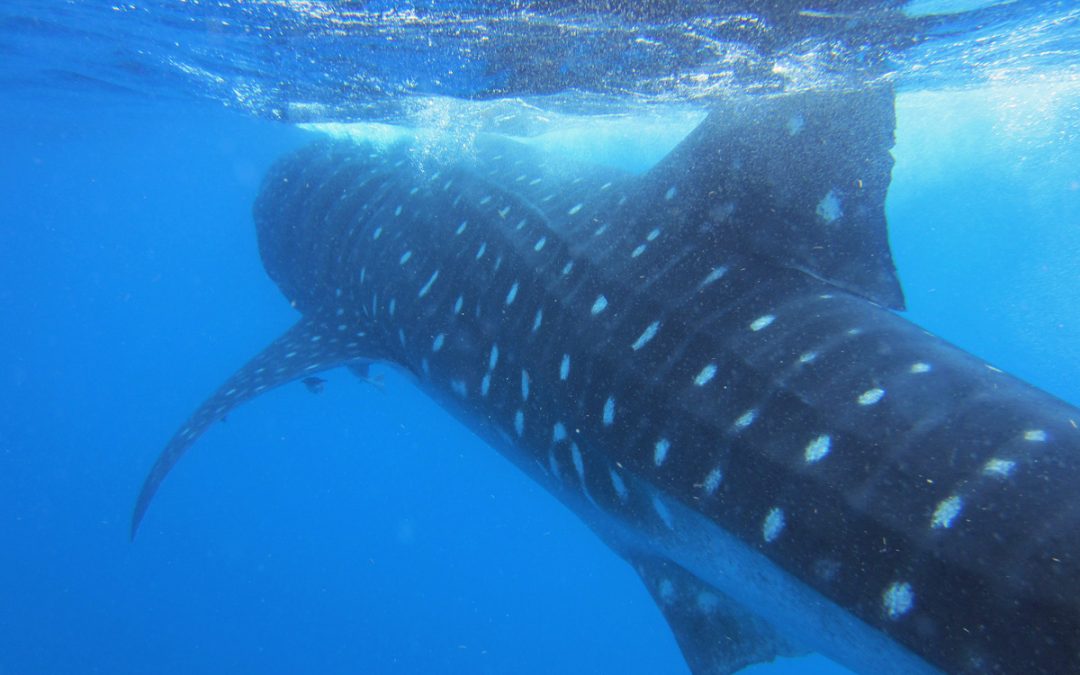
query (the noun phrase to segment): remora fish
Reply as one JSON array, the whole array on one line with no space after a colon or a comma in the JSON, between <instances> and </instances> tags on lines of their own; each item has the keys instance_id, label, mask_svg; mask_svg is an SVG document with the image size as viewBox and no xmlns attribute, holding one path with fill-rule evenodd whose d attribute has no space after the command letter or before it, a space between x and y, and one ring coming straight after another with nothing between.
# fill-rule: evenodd
<instances>
[{"instance_id":1,"label":"remora fish","mask_svg":"<svg viewBox=\"0 0 1080 675\"><path fill-rule=\"evenodd\" d=\"M726 673L780 655L818 651L862 673L1055 673L1080 671L1080 500L1080 411L937 339L891 312L904 304L888 247L883 205L892 167L893 93L874 91L760 97L720 107L644 177L561 165L510 140L480 140L474 157L441 165L406 143L385 151L352 144L317 144L283 160L268 175L254 210L264 268L303 317L230 379L180 428L148 476L134 512L132 535L165 475L199 434L237 405L270 388L344 364L382 361L410 372L421 387L570 507L636 569L667 619L693 672Z\"/></svg>"}]
</instances>

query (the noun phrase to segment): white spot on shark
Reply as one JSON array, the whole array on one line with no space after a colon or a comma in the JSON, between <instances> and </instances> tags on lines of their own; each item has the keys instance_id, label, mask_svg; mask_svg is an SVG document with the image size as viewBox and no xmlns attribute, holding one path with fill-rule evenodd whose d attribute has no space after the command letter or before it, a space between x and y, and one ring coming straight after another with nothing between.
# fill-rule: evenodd
<instances>
[{"instance_id":1,"label":"white spot on shark","mask_svg":"<svg viewBox=\"0 0 1080 675\"><path fill-rule=\"evenodd\" d=\"M464 381L459 379L451 380L451 389L459 396L463 398L467 397L467 387Z\"/></svg>"},{"instance_id":2,"label":"white spot on shark","mask_svg":"<svg viewBox=\"0 0 1080 675\"><path fill-rule=\"evenodd\" d=\"M820 201L816 208L816 213L818 217L827 223L832 223L839 219L843 214L840 200L834 191L830 190Z\"/></svg>"},{"instance_id":3,"label":"white spot on shark","mask_svg":"<svg viewBox=\"0 0 1080 675\"><path fill-rule=\"evenodd\" d=\"M552 440L556 443L563 441L567 438L567 432L565 426L560 422L556 422L553 427Z\"/></svg>"},{"instance_id":4,"label":"white spot on shark","mask_svg":"<svg viewBox=\"0 0 1080 675\"><path fill-rule=\"evenodd\" d=\"M400 257L399 262L400 265L405 265L409 261L412 256L412 250L407 251Z\"/></svg>"},{"instance_id":5,"label":"white spot on shark","mask_svg":"<svg viewBox=\"0 0 1080 675\"><path fill-rule=\"evenodd\" d=\"M825 458L831 450L831 437L826 434L818 436L809 442L804 451L804 458L807 464L811 464L815 463Z\"/></svg>"},{"instance_id":6,"label":"white spot on shark","mask_svg":"<svg viewBox=\"0 0 1080 675\"><path fill-rule=\"evenodd\" d=\"M961 512L963 508L963 499L957 495L952 495L939 503L934 511L931 522L931 527L935 529L950 528L953 524L956 518Z\"/></svg>"},{"instance_id":7,"label":"white spot on shark","mask_svg":"<svg viewBox=\"0 0 1080 675\"><path fill-rule=\"evenodd\" d=\"M722 481L723 477L723 471L719 468L713 468L705 478L702 484L703 489L707 495L711 496L715 493Z\"/></svg>"},{"instance_id":8,"label":"white spot on shark","mask_svg":"<svg viewBox=\"0 0 1080 675\"><path fill-rule=\"evenodd\" d=\"M631 257L636 258L643 254L646 249L646 244L639 244L631 253Z\"/></svg>"},{"instance_id":9,"label":"white spot on shark","mask_svg":"<svg viewBox=\"0 0 1080 675\"><path fill-rule=\"evenodd\" d=\"M542 309L538 309L535 315L533 324L532 328L532 332L535 333L540 327L542 323L543 315Z\"/></svg>"},{"instance_id":10,"label":"white spot on shark","mask_svg":"<svg viewBox=\"0 0 1080 675\"><path fill-rule=\"evenodd\" d=\"M1024 432L1024 440L1032 442L1045 442L1048 437L1046 431L1039 429L1035 429L1033 430L1028 430Z\"/></svg>"},{"instance_id":11,"label":"white spot on shark","mask_svg":"<svg viewBox=\"0 0 1080 675\"><path fill-rule=\"evenodd\" d=\"M711 363L703 367L694 378L694 384L699 387L703 386L713 379L717 372L717 368L716 364Z\"/></svg>"},{"instance_id":12,"label":"white spot on shark","mask_svg":"<svg viewBox=\"0 0 1080 675\"><path fill-rule=\"evenodd\" d=\"M466 229L468 225L468 220L463 220L458 227L455 232L455 236L461 235Z\"/></svg>"},{"instance_id":13,"label":"white spot on shark","mask_svg":"<svg viewBox=\"0 0 1080 675\"><path fill-rule=\"evenodd\" d=\"M754 409L746 411L743 415L736 419L733 425L736 431L740 431L750 426L755 420L757 416L757 411Z\"/></svg>"},{"instance_id":14,"label":"white spot on shark","mask_svg":"<svg viewBox=\"0 0 1080 675\"><path fill-rule=\"evenodd\" d=\"M762 330L770 325L775 321L775 315L767 314L769 315L764 315L754 320L749 326L752 331L756 332Z\"/></svg>"},{"instance_id":15,"label":"white spot on shark","mask_svg":"<svg viewBox=\"0 0 1080 675\"><path fill-rule=\"evenodd\" d=\"M491 373L486 373L483 377L481 381L481 396L486 397L489 391L491 382Z\"/></svg>"},{"instance_id":16,"label":"white spot on shark","mask_svg":"<svg viewBox=\"0 0 1080 675\"><path fill-rule=\"evenodd\" d=\"M992 458L986 462L982 470L983 474L990 477L1003 478L1009 477L1015 469L1016 463L1015 461L996 458Z\"/></svg>"},{"instance_id":17,"label":"white spot on shark","mask_svg":"<svg viewBox=\"0 0 1080 675\"><path fill-rule=\"evenodd\" d=\"M661 232L659 228L655 228L647 234L646 239L649 242L651 242L658 238Z\"/></svg>"},{"instance_id":18,"label":"white spot on shark","mask_svg":"<svg viewBox=\"0 0 1080 675\"><path fill-rule=\"evenodd\" d=\"M493 344L490 351L489 358L489 370L494 370L498 362L499 356L499 350L497 344Z\"/></svg>"},{"instance_id":19,"label":"white spot on shark","mask_svg":"<svg viewBox=\"0 0 1080 675\"><path fill-rule=\"evenodd\" d=\"M584 468L583 459L579 449L576 443L571 443L571 458L577 474L580 481L583 483L585 478L584 473Z\"/></svg>"},{"instance_id":20,"label":"white spot on shark","mask_svg":"<svg viewBox=\"0 0 1080 675\"><path fill-rule=\"evenodd\" d=\"M913 374L919 374L929 372L931 371L932 367L930 364L923 362L917 362L910 366L909 372Z\"/></svg>"},{"instance_id":21,"label":"white spot on shark","mask_svg":"<svg viewBox=\"0 0 1080 675\"><path fill-rule=\"evenodd\" d=\"M665 200L669 201L673 199L677 194L677 190L676 186L672 186L664 193Z\"/></svg>"},{"instance_id":22,"label":"white spot on shark","mask_svg":"<svg viewBox=\"0 0 1080 675\"><path fill-rule=\"evenodd\" d=\"M539 252L543 249L547 241L546 237L542 237L534 244L534 251Z\"/></svg>"},{"instance_id":23,"label":"white spot on shark","mask_svg":"<svg viewBox=\"0 0 1080 675\"><path fill-rule=\"evenodd\" d=\"M675 590L674 585L669 578L662 578L658 584L658 593L663 604L670 605L675 599Z\"/></svg>"},{"instance_id":24,"label":"white spot on shark","mask_svg":"<svg viewBox=\"0 0 1080 675\"><path fill-rule=\"evenodd\" d=\"M478 260L482 258L486 251L487 245L486 247L486 242L482 242L479 247L475 256L475 259Z\"/></svg>"},{"instance_id":25,"label":"white spot on shark","mask_svg":"<svg viewBox=\"0 0 1080 675\"><path fill-rule=\"evenodd\" d=\"M523 411L519 409L516 412L514 418L514 426L516 434L520 437L524 434L524 426L525 420Z\"/></svg>"},{"instance_id":26,"label":"white spot on shark","mask_svg":"<svg viewBox=\"0 0 1080 675\"><path fill-rule=\"evenodd\" d=\"M765 542L770 543L776 540L781 534L784 529L786 524L784 511L778 507L774 507L768 513L762 525L762 535Z\"/></svg>"},{"instance_id":27,"label":"white spot on shark","mask_svg":"<svg viewBox=\"0 0 1080 675\"><path fill-rule=\"evenodd\" d=\"M561 360L560 365L559 372L560 380L566 381L569 375L570 365L570 358L569 354L564 354Z\"/></svg>"},{"instance_id":28,"label":"white spot on shark","mask_svg":"<svg viewBox=\"0 0 1080 675\"><path fill-rule=\"evenodd\" d=\"M562 479L561 472L558 461L555 455L553 446L549 451L548 456L548 461L551 474L557 479L561 481Z\"/></svg>"},{"instance_id":29,"label":"white spot on shark","mask_svg":"<svg viewBox=\"0 0 1080 675\"><path fill-rule=\"evenodd\" d=\"M459 314L462 308L464 299L462 295L459 295L455 301L453 308L453 314Z\"/></svg>"},{"instance_id":30,"label":"white spot on shark","mask_svg":"<svg viewBox=\"0 0 1080 675\"><path fill-rule=\"evenodd\" d=\"M785 126L790 136L795 136L801 132L805 125L805 121L802 115L796 114L789 118Z\"/></svg>"},{"instance_id":31,"label":"white spot on shark","mask_svg":"<svg viewBox=\"0 0 1080 675\"><path fill-rule=\"evenodd\" d=\"M705 614L710 614L716 611L720 603L719 598L714 594L707 591L700 591L696 597L696 604L698 609Z\"/></svg>"},{"instance_id":32,"label":"white spot on shark","mask_svg":"<svg viewBox=\"0 0 1080 675\"><path fill-rule=\"evenodd\" d=\"M887 587L883 593L882 598L883 611L890 620L898 620L910 611L914 605L915 595L909 582L894 582Z\"/></svg>"},{"instance_id":33,"label":"white spot on shark","mask_svg":"<svg viewBox=\"0 0 1080 675\"><path fill-rule=\"evenodd\" d=\"M417 296L421 298L428 294L439 275L439 270L436 270L420 290Z\"/></svg>"},{"instance_id":34,"label":"white spot on shark","mask_svg":"<svg viewBox=\"0 0 1080 675\"><path fill-rule=\"evenodd\" d=\"M875 387L863 392L857 399L858 404L862 406L869 406L877 403L885 396L885 391L879 387Z\"/></svg>"},{"instance_id":35,"label":"white spot on shark","mask_svg":"<svg viewBox=\"0 0 1080 675\"><path fill-rule=\"evenodd\" d=\"M530 390L530 377L527 371L523 369L521 372L521 395L523 401L528 401Z\"/></svg>"},{"instance_id":36,"label":"white spot on shark","mask_svg":"<svg viewBox=\"0 0 1080 675\"><path fill-rule=\"evenodd\" d=\"M613 423L615 415L615 402L614 398L609 396L606 400L604 406L602 419L604 426L611 426Z\"/></svg>"},{"instance_id":37,"label":"white spot on shark","mask_svg":"<svg viewBox=\"0 0 1080 675\"><path fill-rule=\"evenodd\" d=\"M615 470L611 470L609 474L613 489L621 502L626 503L628 496L628 491L624 482L617 472Z\"/></svg>"},{"instance_id":38,"label":"white spot on shark","mask_svg":"<svg viewBox=\"0 0 1080 675\"><path fill-rule=\"evenodd\" d=\"M720 266L713 269L703 280L699 286L699 290L722 278L726 274L728 270L726 266Z\"/></svg>"},{"instance_id":39,"label":"white spot on shark","mask_svg":"<svg viewBox=\"0 0 1080 675\"><path fill-rule=\"evenodd\" d=\"M444 333L440 333L436 335L433 341L431 350L436 353L440 351L444 344L446 336Z\"/></svg>"},{"instance_id":40,"label":"white spot on shark","mask_svg":"<svg viewBox=\"0 0 1080 675\"><path fill-rule=\"evenodd\" d=\"M643 347L655 337L660 327L660 323L657 320L648 325L631 346L634 351L640 350Z\"/></svg>"},{"instance_id":41,"label":"white spot on shark","mask_svg":"<svg viewBox=\"0 0 1080 675\"><path fill-rule=\"evenodd\" d=\"M583 203L579 203L569 209L567 213L572 216L580 212L583 207Z\"/></svg>"},{"instance_id":42,"label":"white spot on shark","mask_svg":"<svg viewBox=\"0 0 1080 675\"><path fill-rule=\"evenodd\" d=\"M658 467L662 466L667 457L671 444L666 438L661 438L654 444L654 464Z\"/></svg>"},{"instance_id":43,"label":"white spot on shark","mask_svg":"<svg viewBox=\"0 0 1080 675\"><path fill-rule=\"evenodd\" d=\"M596 299L591 309L591 314L595 316L604 311L608 307L608 302L605 296L601 294Z\"/></svg>"},{"instance_id":44,"label":"white spot on shark","mask_svg":"<svg viewBox=\"0 0 1080 675\"><path fill-rule=\"evenodd\" d=\"M519 283L515 281L509 290L505 299L505 305L511 305L516 298L519 288Z\"/></svg>"},{"instance_id":45,"label":"white spot on shark","mask_svg":"<svg viewBox=\"0 0 1080 675\"><path fill-rule=\"evenodd\" d=\"M374 240L378 240L383 232L383 228L380 226L373 231L372 239Z\"/></svg>"}]
</instances>

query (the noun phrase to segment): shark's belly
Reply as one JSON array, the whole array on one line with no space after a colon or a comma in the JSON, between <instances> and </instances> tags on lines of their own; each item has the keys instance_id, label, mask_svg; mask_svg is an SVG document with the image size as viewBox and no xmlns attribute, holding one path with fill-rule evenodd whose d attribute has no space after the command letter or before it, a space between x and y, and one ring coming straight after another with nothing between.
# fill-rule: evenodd
<instances>
[{"instance_id":1,"label":"shark's belly","mask_svg":"<svg viewBox=\"0 0 1080 675\"><path fill-rule=\"evenodd\" d=\"M730 613L737 617L745 612L759 617L798 652L818 652L859 673L903 674L940 673L938 669L791 574L754 547L736 537L696 511L654 493L661 525L647 529L648 535L616 518L582 504L578 512L615 550L642 552L665 559L692 575L692 579L675 575L654 574L642 567L637 570L662 606L680 604L703 613ZM631 489L649 491L649 486L632 482ZM712 637L719 641L730 637L719 633Z\"/></svg>"},{"instance_id":2,"label":"shark's belly","mask_svg":"<svg viewBox=\"0 0 1080 675\"><path fill-rule=\"evenodd\" d=\"M752 279L734 291L735 304L709 303L710 313L697 316L694 304L668 303L652 321L643 308L621 304L633 295L604 278L580 280L561 296L536 291L560 288L547 267L525 274L512 258L515 272L493 284L473 279L441 297L448 314L419 329L424 347L405 360L427 389L580 514L613 548L636 565L638 557L667 561L697 580L680 592L678 579L668 579L658 598L691 603L704 589L762 619L789 643L824 654L860 672L934 672L928 661L962 672L981 672L985 663L1005 663L995 642L1014 621L1047 622L1023 605L1001 613L1019 594L1008 588L984 594L990 570L1036 540L1021 535L1022 523L964 521L959 515L967 503L992 502L996 490L1006 490L1024 453L1042 450L1050 438L1067 438L1068 409L879 309L842 293L826 293L812 283L785 287L785 278ZM956 637L982 616L978 632ZM413 336L390 333L405 346ZM965 558L975 550L986 559Z\"/></svg>"}]
</instances>

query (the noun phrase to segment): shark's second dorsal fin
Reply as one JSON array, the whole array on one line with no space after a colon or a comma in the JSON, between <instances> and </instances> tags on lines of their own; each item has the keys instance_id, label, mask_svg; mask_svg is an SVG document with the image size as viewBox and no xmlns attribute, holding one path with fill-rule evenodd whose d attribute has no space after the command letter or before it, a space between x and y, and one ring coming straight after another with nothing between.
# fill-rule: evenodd
<instances>
[{"instance_id":1,"label":"shark's second dorsal fin","mask_svg":"<svg viewBox=\"0 0 1080 675\"><path fill-rule=\"evenodd\" d=\"M710 587L676 564L662 559L630 556L630 560L666 619L692 672L696 675L729 675L753 664L769 662L780 656L795 656L804 653L779 636L765 621L745 609L722 593Z\"/></svg>"},{"instance_id":2,"label":"shark's second dorsal fin","mask_svg":"<svg viewBox=\"0 0 1080 675\"><path fill-rule=\"evenodd\" d=\"M643 179L637 203L631 206L646 219L678 224L707 246L730 252L750 254L783 267L798 269L892 309L902 309L904 303L889 247L884 205L893 163L890 150L894 143L894 95L891 87L883 86L854 92L817 92L740 98L714 108L706 119Z\"/></svg>"},{"instance_id":3,"label":"shark's second dorsal fin","mask_svg":"<svg viewBox=\"0 0 1080 675\"><path fill-rule=\"evenodd\" d=\"M172 438L153 466L142 487L133 513L130 533L133 538L152 499L162 481L184 453L204 431L240 404L280 385L324 371L360 357L379 358L372 345L363 333L343 334L326 334L315 321L306 318L301 320L231 376L212 396L205 400Z\"/></svg>"}]
</instances>

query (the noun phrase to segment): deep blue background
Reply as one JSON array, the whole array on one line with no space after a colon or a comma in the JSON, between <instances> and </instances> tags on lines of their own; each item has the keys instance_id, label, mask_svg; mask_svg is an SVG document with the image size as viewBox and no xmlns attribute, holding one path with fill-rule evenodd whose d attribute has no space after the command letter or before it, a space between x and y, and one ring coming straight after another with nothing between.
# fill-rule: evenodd
<instances>
[{"instance_id":1,"label":"deep blue background","mask_svg":"<svg viewBox=\"0 0 1080 675\"><path fill-rule=\"evenodd\" d=\"M685 672L674 641L632 570L604 548L574 517L391 372L384 394L337 371L319 397L296 385L268 393L211 430L177 468L155 501L136 543L127 543L128 515L146 470L175 428L216 385L296 318L260 266L249 211L262 173L273 159L311 138L303 132L192 103L40 95L0 103L0 637L0 673ZM1080 142L1061 98L1040 102L1029 92L1002 90L914 94L900 98L896 171L889 201L893 243L914 319L998 365L1080 403L1080 263ZM811 672L821 661L800 661L772 672Z\"/></svg>"}]
</instances>

